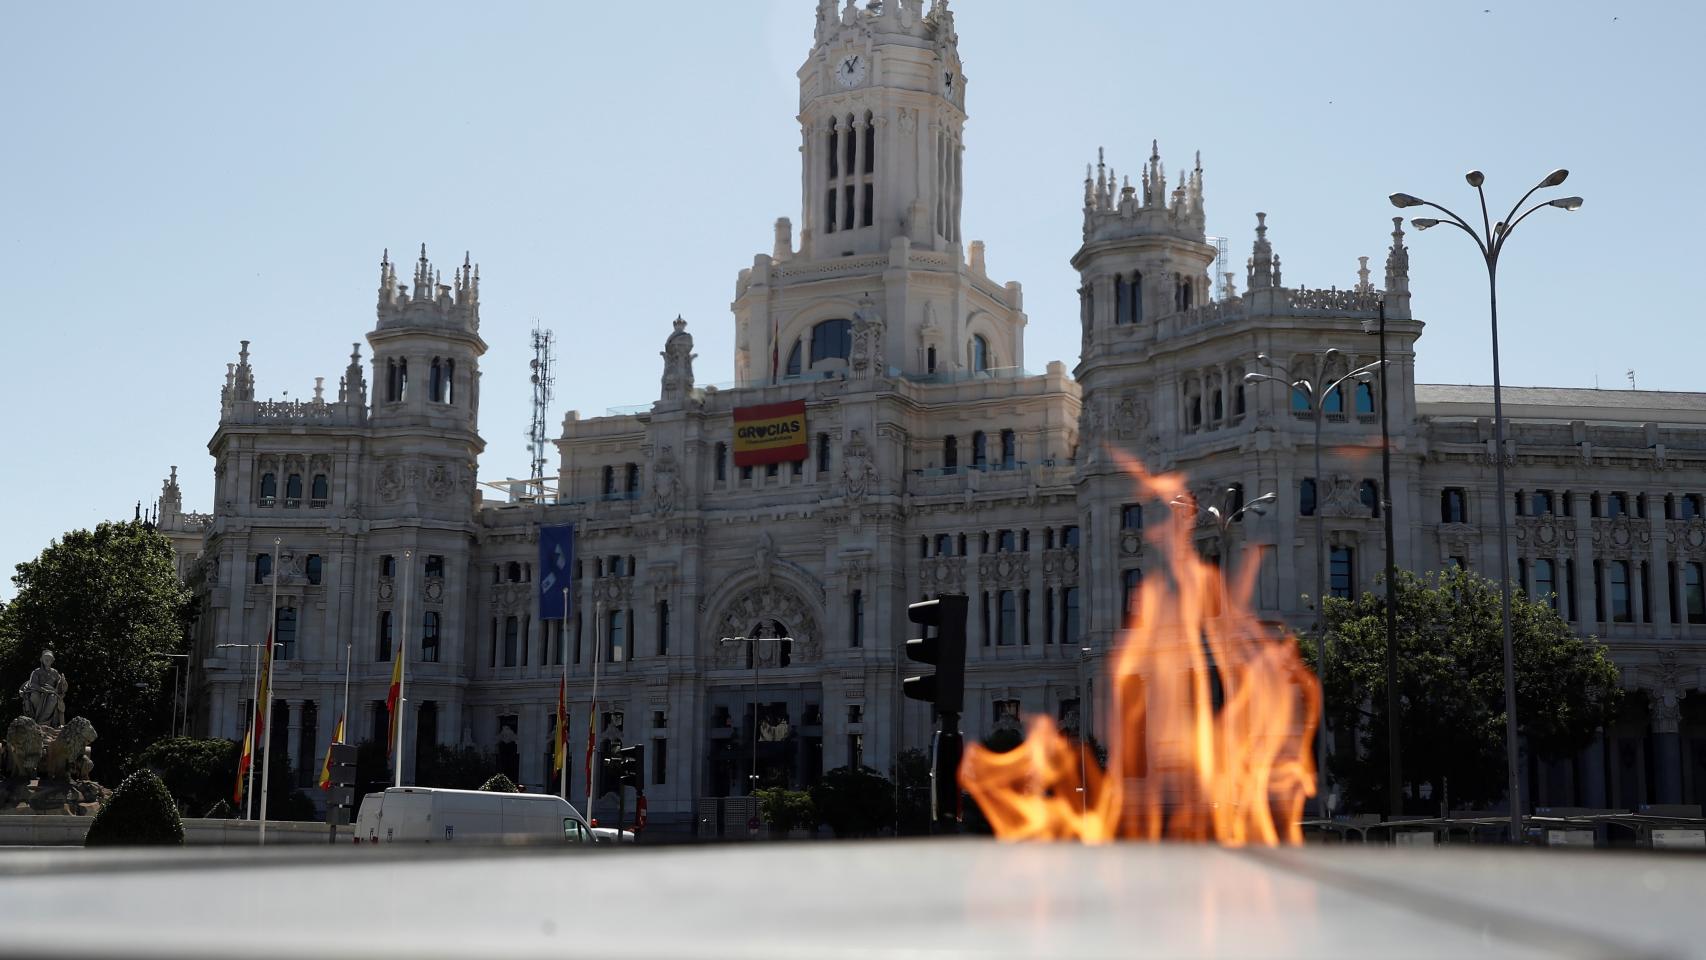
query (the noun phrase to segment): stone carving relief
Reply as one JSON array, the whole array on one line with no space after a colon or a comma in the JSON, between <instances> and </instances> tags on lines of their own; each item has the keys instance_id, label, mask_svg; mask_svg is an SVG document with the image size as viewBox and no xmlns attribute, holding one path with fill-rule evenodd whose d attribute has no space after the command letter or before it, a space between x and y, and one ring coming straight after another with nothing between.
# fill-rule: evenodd
<instances>
[{"instance_id":1,"label":"stone carving relief","mask_svg":"<svg viewBox=\"0 0 1706 960\"><path fill-rule=\"evenodd\" d=\"M1573 520L1563 521L1551 515L1529 518L1518 518L1513 536L1525 555L1545 556L1557 553L1561 549L1573 549L1577 539L1575 526Z\"/></svg>"},{"instance_id":2,"label":"stone carving relief","mask_svg":"<svg viewBox=\"0 0 1706 960\"><path fill-rule=\"evenodd\" d=\"M1593 543L1596 553L1623 558L1629 557L1638 550L1642 556L1647 555L1651 540L1650 526L1646 521L1632 522L1628 515L1611 518L1596 518L1593 522Z\"/></svg>"},{"instance_id":3,"label":"stone carving relief","mask_svg":"<svg viewBox=\"0 0 1706 960\"><path fill-rule=\"evenodd\" d=\"M1321 500L1320 511L1323 516L1343 518L1370 516L1369 508L1361 503L1356 481L1351 477L1343 474L1331 477L1331 488Z\"/></svg>"},{"instance_id":4,"label":"stone carving relief","mask_svg":"<svg viewBox=\"0 0 1706 960\"><path fill-rule=\"evenodd\" d=\"M938 557L924 561L920 572L925 592L944 593L963 593L965 581L965 557Z\"/></svg>"},{"instance_id":5,"label":"stone carving relief","mask_svg":"<svg viewBox=\"0 0 1706 960\"><path fill-rule=\"evenodd\" d=\"M425 492L430 499L437 501L443 501L448 497L454 488L455 482L452 468L444 464L436 464L427 470L425 478Z\"/></svg>"},{"instance_id":6,"label":"stone carving relief","mask_svg":"<svg viewBox=\"0 0 1706 960\"><path fill-rule=\"evenodd\" d=\"M1086 404L1081 409L1079 420L1078 449L1078 459L1080 463L1088 465L1101 463L1103 459L1103 450L1104 434L1101 414L1093 406Z\"/></svg>"},{"instance_id":7,"label":"stone carving relief","mask_svg":"<svg viewBox=\"0 0 1706 960\"><path fill-rule=\"evenodd\" d=\"M1000 588L1022 588L1028 586L1029 580L1028 555L1023 553L1005 552L986 555L979 558L978 571L980 584L992 584Z\"/></svg>"},{"instance_id":8,"label":"stone carving relief","mask_svg":"<svg viewBox=\"0 0 1706 960\"><path fill-rule=\"evenodd\" d=\"M385 463L379 472L377 480L377 491L381 500L385 502L395 502L402 497L405 481L402 467L395 461Z\"/></svg>"},{"instance_id":9,"label":"stone carving relief","mask_svg":"<svg viewBox=\"0 0 1706 960\"><path fill-rule=\"evenodd\" d=\"M1057 548L1050 550L1045 550L1043 554L1043 572L1045 584L1052 586L1068 586L1078 584L1080 564L1077 548Z\"/></svg>"},{"instance_id":10,"label":"stone carving relief","mask_svg":"<svg viewBox=\"0 0 1706 960\"><path fill-rule=\"evenodd\" d=\"M772 580L775 551L774 541L769 532L765 531L760 534L756 545L754 559L754 570L761 587L768 587Z\"/></svg>"},{"instance_id":11,"label":"stone carving relief","mask_svg":"<svg viewBox=\"0 0 1706 960\"><path fill-rule=\"evenodd\" d=\"M821 640L816 620L809 605L788 585L775 582L745 590L730 601L715 624L719 637L750 636L756 625L774 622L780 625L786 636L793 638L789 653L791 663L814 663L821 660ZM740 667L746 664L745 644L717 644L714 656L715 665L723 668ZM760 667L775 665L779 654L778 643L762 643L757 644L757 662Z\"/></svg>"},{"instance_id":12,"label":"stone carving relief","mask_svg":"<svg viewBox=\"0 0 1706 960\"><path fill-rule=\"evenodd\" d=\"M1642 687L1648 692L1653 731L1661 733L1677 733L1680 719L1680 700L1686 690L1677 652L1673 650L1666 650L1659 655L1659 664L1642 672Z\"/></svg>"},{"instance_id":13,"label":"stone carving relief","mask_svg":"<svg viewBox=\"0 0 1706 960\"><path fill-rule=\"evenodd\" d=\"M678 472L679 468L671 445L663 445L655 459L652 470L652 508L654 513L666 517L672 514L678 506L682 487Z\"/></svg>"},{"instance_id":14,"label":"stone carving relief","mask_svg":"<svg viewBox=\"0 0 1706 960\"><path fill-rule=\"evenodd\" d=\"M1667 520L1667 533L1673 555L1681 559L1697 561L1706 560L1706 516L1697 516L1689 520Z\"/></svg>"},{"instance_id":15,"label":"stone carving relief","mask_svg":"<svg viewBox=\"0 0 1706 960\"><path fill-rule=\"evenodd\" d=\"M844 493L850 501L859 502L872 492L879 480L879 474L870 447L860 429L853 429L843 448L842 456Z\"/></svg>"},{"instance_id":16,"label":"stone carving relief","mask_svg":"<svg viewBox=\"0 0 1706 960\"><path fill-rule=\"evenodd\" d=\"M1149 425L1151 420L1149 407L1146 400L1135 394L1126 394L1116 402L1111 419L1111 426L1114 434L1123 439L1131 439L1141 434Z\"/></svg>"},{"instance_id":17,"label":"stone carving relief","mask_svg":"<svg viewBox=\"0 0 1706 960\"><path fill-rule=\"evenodd\" d=\"M883 347L886 324L869 295L861 298L853 317L852 328L853 339L849 362L854 377L871 377L882 376L886 371Z\"/></svg>"}]
</instances>

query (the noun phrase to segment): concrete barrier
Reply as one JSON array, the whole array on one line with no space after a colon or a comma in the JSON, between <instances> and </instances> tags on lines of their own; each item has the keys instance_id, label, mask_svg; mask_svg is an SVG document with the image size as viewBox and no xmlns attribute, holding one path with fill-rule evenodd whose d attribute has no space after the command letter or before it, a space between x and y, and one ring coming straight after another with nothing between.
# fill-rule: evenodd
<instances>
[{"instance_id":1,"label":"concrete barrier","mask_svg":"<svg viewBox=\"0 0 1706 960\"><path fill-rule=\"evenodd\" d=\"M82 846L93 817L18 815L0 815L0 846ZM183 822L186 846L258 845L259 822L255 821L185 818ZM267 844L327 843L328 829L326 823L269 821L267 827Z\"/></svg>"}]
</instances>

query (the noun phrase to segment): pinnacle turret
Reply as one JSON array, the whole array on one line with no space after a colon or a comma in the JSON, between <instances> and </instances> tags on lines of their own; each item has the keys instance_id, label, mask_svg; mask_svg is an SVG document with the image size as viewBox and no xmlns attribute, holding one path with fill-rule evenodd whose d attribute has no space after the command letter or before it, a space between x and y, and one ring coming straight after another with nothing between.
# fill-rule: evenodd
<instances>
[{"instance_id":1,"label":"pinnacle turret","mask_svg":"<svg viewBox=\"0 0 1706 960\"><path fill-rule=\"evenodd\" d=\"M1099 147L1093 180L1087 167L1085 185L1085 239L1158 233L1201 242L1204 236L1203 185L1200 151L1196 156L1196 165L1190 173L1180 171L1176 187L1169 189L1158 141L1152 140L1150 157L1142 166L1135 185L1129 176L1122 178L1105 159L1105 152Z\"/></svg>"}]
</instances>

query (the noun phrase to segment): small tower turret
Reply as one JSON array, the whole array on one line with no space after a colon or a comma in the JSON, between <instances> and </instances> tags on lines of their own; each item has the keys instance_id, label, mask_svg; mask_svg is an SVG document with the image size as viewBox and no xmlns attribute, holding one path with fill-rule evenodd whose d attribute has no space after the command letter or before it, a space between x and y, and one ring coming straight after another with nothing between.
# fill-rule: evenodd
<instances>
[{"instance_id":1,"label":"small tower turret","mask_svg":"<svg viewBox=\"0 0 1706 960\"><path fill-rule=\"evenodd\" d=\"M1392 241L1386 262L1385 283L1387 315L1392 318L1410 319L1411 315L1407 249L1404 243L1404 234L1401 217L1393 217Z\"/></svg>"}]
</instances>

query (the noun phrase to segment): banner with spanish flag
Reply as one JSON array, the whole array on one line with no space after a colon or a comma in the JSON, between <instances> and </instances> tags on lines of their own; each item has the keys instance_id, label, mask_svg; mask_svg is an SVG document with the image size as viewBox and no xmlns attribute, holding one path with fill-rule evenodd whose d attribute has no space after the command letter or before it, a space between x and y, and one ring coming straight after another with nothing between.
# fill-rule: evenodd
<instances>
[{"instance_id":1,"label":"banner with spanish flag","mask_svg":"<svg viewBox=\"0 0 1706 960\"><path fill-rule=\"evenodd\" d=\"M395 656L393 673L386 700L386 705L389 716L388 729L387 752L391 753L394 747L400 721L398 708L403 676L403 667L402 650L397 650Z\"/></svg>"},{"instance_id":2,"label":"banner with spanish flag","mask_svg":"<svg viewBox=\"0 0 1706 960\"><path fill-rule=\"evenodd\" d=\"M269 629L265 644L262 649L260 672L257 696L254 705L254 721L257 737L266 735L266 706L270 697L270 676L273 659L273 632Z\"/></svg>"},{"instance_id":3,"label":"banner with spanish flag","mask_svg":"<svg viewBox=\"0 0 1706 960\"><path fill-rule=\"evenodd\" d=\"M344 718L340 716L336 725L332 740L328 747L321 769L318 783L321 790L329 790L331 786L330 766L332 755L332 746L343 743L345 735Z\"/></svg>"},{"instance_id":4,"label":"banner with spanish flag","mask_svg":"<svg viewBox=\"0 0 1706 960\"><path fill-rule=\"evenodd\" d=\"M253 732L252 728L245 736L243 745L239 760L236 782L233 798L234 807L241 808L245 792L246 781L252 758Z\"/></svg>"},{"instance_id":5,"label":"banner with spanish flag","mask_svg":"<svg viewBox=\"0 0 1706 960\"><path fill-rule=\"evenodd\" d=\"M809 456L809 443L806 426L805 400L735 408L733 412L734 430L734 463L738 468L804 460Z\"/></svg>"}]
</instances>

